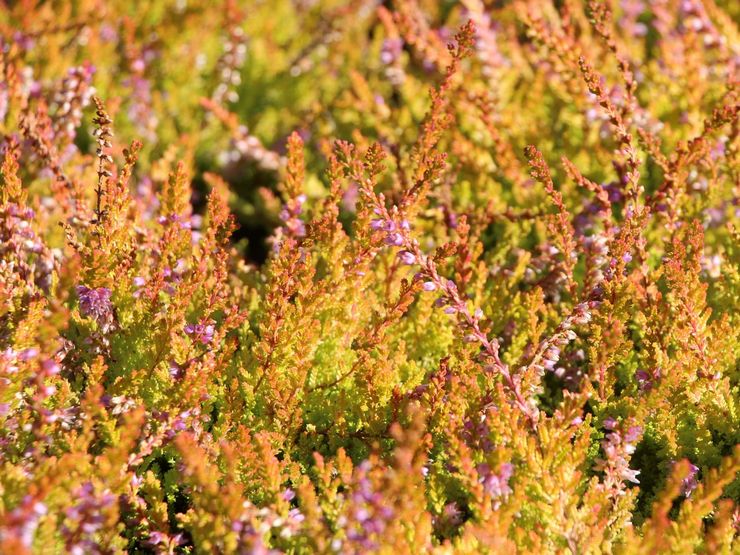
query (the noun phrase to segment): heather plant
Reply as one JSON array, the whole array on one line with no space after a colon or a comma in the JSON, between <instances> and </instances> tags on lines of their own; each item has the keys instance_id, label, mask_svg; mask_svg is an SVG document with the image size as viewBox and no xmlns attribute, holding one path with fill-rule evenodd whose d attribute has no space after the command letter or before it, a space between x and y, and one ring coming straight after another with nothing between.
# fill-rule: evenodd
<instances>
[{"instance_id":1,"label":"heather plant","mask_svg":"<svg viewBox=\"0 0 740 555\"><path fill-rule=\"evenodd\" d=\"M721 0L307 1L81 1L4 3L0 18L0 553L736 553L740 527L740 228L738 4Z\"/></svg>"}]
</instances>

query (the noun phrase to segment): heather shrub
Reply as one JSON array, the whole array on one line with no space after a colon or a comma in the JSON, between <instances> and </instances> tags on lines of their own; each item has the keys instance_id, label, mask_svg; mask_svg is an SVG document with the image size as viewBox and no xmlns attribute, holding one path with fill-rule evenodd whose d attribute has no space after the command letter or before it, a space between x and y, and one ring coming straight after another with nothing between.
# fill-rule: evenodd
<instances>
[{"instance_id":1,"label":"heather shrub","mask_svg":"<svg viewBox=\"0 0 740 555\"><path fill-rule=\"evenodd\" d=\"M736 553L740 514L740 315L740 196L737 3L717 0L529 1L329 0L97 2L8 3L0 17L0 553Z\"/></svg>"}]
</instances>

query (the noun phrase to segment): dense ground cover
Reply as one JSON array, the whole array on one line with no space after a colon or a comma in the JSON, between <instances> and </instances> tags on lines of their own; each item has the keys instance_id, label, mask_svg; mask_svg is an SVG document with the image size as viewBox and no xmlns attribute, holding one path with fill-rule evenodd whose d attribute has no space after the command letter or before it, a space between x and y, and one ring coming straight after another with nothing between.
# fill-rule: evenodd
<instances>
[{"instance_id":1,"label":"dense ground cover","mask_svg":"<svg viewBox=\"0 0 740 555\"><path fill-rule=\"evenodd\" d=\"M0 553L13 553L736 553L740 520L740 330L740 165L738 161L738 3L718 0L460 0L269 0L27 1L0 7Z\"/></svg>"}]
</instances>

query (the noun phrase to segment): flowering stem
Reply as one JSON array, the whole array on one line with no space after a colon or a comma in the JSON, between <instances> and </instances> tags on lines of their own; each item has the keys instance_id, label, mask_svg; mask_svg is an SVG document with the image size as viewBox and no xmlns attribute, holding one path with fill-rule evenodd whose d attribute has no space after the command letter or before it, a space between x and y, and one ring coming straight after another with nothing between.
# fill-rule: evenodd
<instances>
[{"instance_id":1,"label":"flowering stem","mask_svg":"<svg viewBox=\"0 0 740 555\"><path fill-rule=\"evenodd\" d=\"M515 404L527 417L532 427L536 427L538 411L522 394L520 384L511 373L507 365L502 362L499 355L499 343L495 338L491 340L479 326L483 314L479 308L470 313L467 302L461 296L454 281L440 277L434 260L422 252L417 241L410 236L410 227L407 221L400 216L400 210L394 205L390 211L385 207L383 194L377 196L371 188L362 187L361 191L368 199L373 211L380 217L371 223L372 229L386 231L385 244L402 248L399 255L402 261L410 265L415 264L419 265L421 270L417 275L417 279L426 279L422 289L429 291L439 290L443 293L435 305L445 307L445 313L457 316L460 331L465 332L464 341L480 343L484 356L488 361L485 369L501 376L508 391L513 395Z\"/></svg>"}]
</instances>

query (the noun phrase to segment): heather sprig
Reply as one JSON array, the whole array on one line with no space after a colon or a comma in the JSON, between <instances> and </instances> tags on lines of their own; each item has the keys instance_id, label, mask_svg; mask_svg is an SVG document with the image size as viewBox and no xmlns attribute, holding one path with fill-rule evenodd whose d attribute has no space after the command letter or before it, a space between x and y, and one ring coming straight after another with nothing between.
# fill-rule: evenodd
<instances>
[{"instance_id":1,"label":"heather sprig","mask_svg":"<svg viewBox=\"0 0 740 555\"><path fill-rule=\"evenodd\" d=\"M96 189L96 199L95 212L98 222L101 218L103 213L101 207L108 180L112 175L110 168L113 160L108 151L112 146L111 140L113 135L111 127L112 121L110 117L105 110L101 100L97 97L93 97L96 108L96 116L93 122L96 126L94 133L96 139L97 145L96 155L98 159L98 167L97 169L98 181Z\"/></svg>"}]
</instances>

